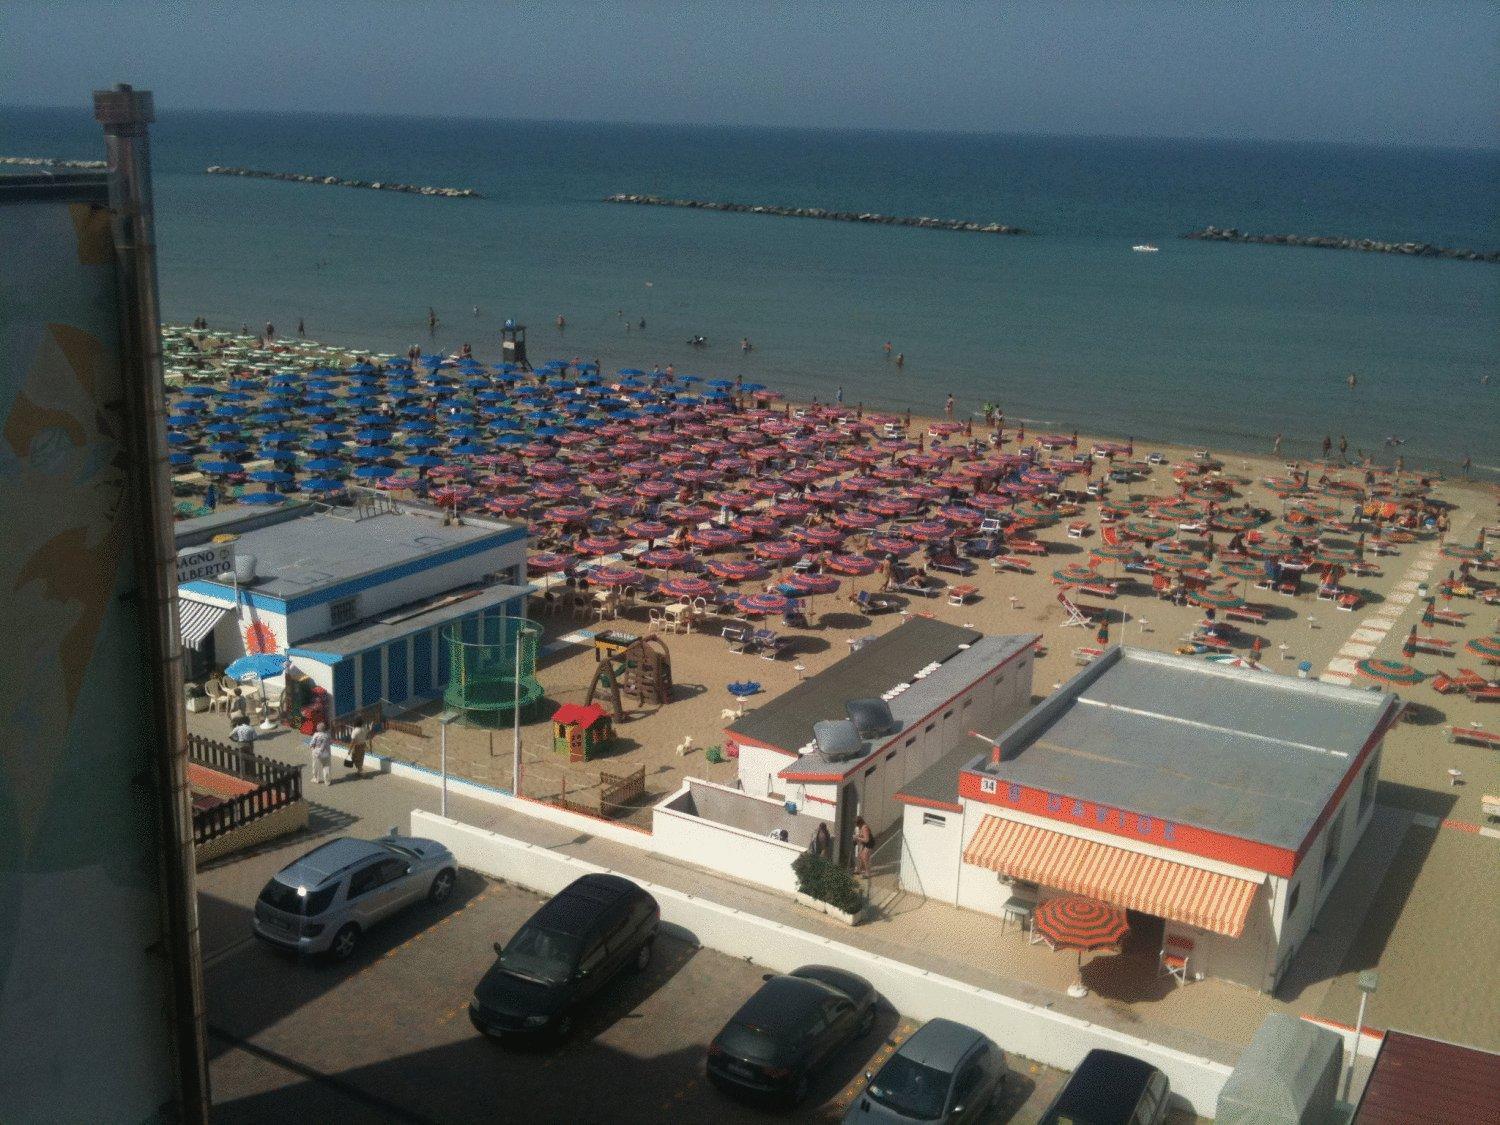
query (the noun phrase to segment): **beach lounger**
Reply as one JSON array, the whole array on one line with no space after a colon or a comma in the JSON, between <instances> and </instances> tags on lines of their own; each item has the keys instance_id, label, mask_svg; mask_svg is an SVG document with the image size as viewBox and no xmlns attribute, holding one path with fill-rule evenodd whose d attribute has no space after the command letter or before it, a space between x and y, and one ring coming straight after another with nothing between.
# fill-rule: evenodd
<instances>
[{"instance_id":1,"label":"beach lounger","mask_svg":"<svg viewBox=\"0 0 1500 1125\"><path fill-rule=\"evenodd\" d=\"M1268 623L1266 608L1251 604L1246 605L1225 610L1224 615L1227 619L1263 626Z\"/></svg>"},{"instance_id":2,"label":"beach lounger","mask_svg":"<svg viewBox=\"0 0 1500 1125\"><path fill-rule=\"evenodd\" d=\"M1408 637L1404 647L1410 651L1443 656L1453 656L1455 652L1455 642L1437 637L1417 637Z\"/></svg>"},{"instance_id":3,"label":"beach lounger","mask_svg":"<svg viewBox=\"0 0 1500 1125\"><path fill-rule=\"evenodd\" d=\"M1439 624L1460 627L1465 625L1469 613L1432 608L1424 611L1421 621L1422 625L1430 625Z\"/></svg>"},{"instance_id":4,"label":"beach lounger","mask_svg":"<svg viewBox=\"0 0 1500 1125\"><path fill-rule=\"evenodd\" d=\"M992 536L998 534L1003 530L1001 522L997 519L992 517L986 517L980 521L978 529L981 536Z\"/></svg>"},{"instance_id":5,"label":"beach lounger","mask_svg":"<svg viewBox=\"0 0 1500 1125\"><path fill-rule=\"evenodd\" d=\"M948 604L962 606L966 604L978 594L978 587L970 584L962 584L948 588Z\"/></svg>"},{"instance_id":6,"label":"beach lounger","mask_svg":"<svg viewBox=\"0 0 1500 1125\"><path fill-rule=\"evenodd\" d=\"M759 654L763 659L776 660L791 639L782 636L769 629L758 629L753 632L752 637Z\"/></svg>"},{"instance_id":7,"label":"beach lounger","mask_svg":"<svg viewBox=\"0 0 1500 1125\"><path fill-rule=\"evenodd\" d=\"M1463 685L1458 679L1440 671L1433 678L1430 685L1438 694L1445 695L1462 693L1464 689Z\"/></svg>"},{"instance_id":8,"label":"beach lounger","mask_svg":"<svg viewBox=\"0 0 1500 1125\"><path fill-rule=\"evenodd\" d=\"M1090 533L1091 527L1087 521L1074 521L1068 525L1066 533L1069 538L1084 538Z\"/></svg>"},{"instance_id":9,"label":"beach lounger","mask_svg":"<svg viewBox=\"0 0 1500 1125\"><path fill-rule=\"evenodd\" d=\"M1066 590L1058 590L1057 599L1066 612L1066 619L1063 623L1063 627L1080 626L1092 626L1097 618L1103 615L1103 610L1092 607L1081 606L1070 597Z\"/></svg>"},{"instance_id":10,"label":"beach lounger","mask_svg":"<svg viewBox=\"0 0 1500 1125\"><path fill-rule=\"evenodd\" d=\"M723 627L720 635L727 640L731 651L742 654L747 654L752 651L754 646L753 633L747 626L728 625Z\"/></svg>"},{"instance_id":11,"label":"beach lounger","mask_svg":"<svg viewBox=\"0 0 1500 1125\"><path fill-rule=\"evenodd\" d=\"M1483 813L1487 819L1494 820L1500 817L1500 797L1487 794L1482 796L1481 801L1481 808Z\"/></svg>"},{"instance_id":12,"label":"beach lounger","mask_svg":"<svg viewBox=\"0 0 1500 1125\"><path fill-rule=\"evenodd\" d=\"M1355 591L1343 591L1336 598L1336 606L1339 610L1350 612L1360 608L1363 603L1362 595Z\"/></svg>"},{"instance_id":13,"label":"beach lounger","mask_svg":"<svg viewBox=\"0 0 1500 1125\"><path fill-rule=\"evenodd\" d=\"M928 565L933 569L962 576L970 576L976 568L972 562L954 555L944 553L931 555L928 560Z\"/></svg>"},{"instance_id":14,"label":"beach lounger","mask_svg":"<svg viewBox=\"0 0 1500 1125\"><path fill-rule=\"evenodd\" d=\"M1074 650L1075 663L1081 666L1089 664L1103 654L1104 649L1096 646L1080 646Z\"/></svg>"},{"instance_id":15,"label":"beach lounger","mask_svg":"<svg viewBox=\"0 0 1500 1125\"><path fill-rule=\"evenodd\" d=\"M874 614L888 612L895 609L897 605L881 595L865 591L859 591L855 598L855 605L864 612Z\"/></svg>"},{"instance_id":16,"label":"beach lounger","mask_svg":"<svg viewBox=\"0 0 1500 1125\"><path fill-rule=\"evenodd\" d=\"M1078 594L1085 594L1103 598L1107 600L1114 600L1118 593L1117 587L1111 582L1095 582L1076 586L1075 589Z\"/></svg>"},{"instance_id":17,"label":"beach lounger","mask_svg":"<svg viewBox=\"0 0 1500 1125\"><path fill-rule=\"evenodd\" d=\"M921 575L914 575L894 585L893 588L901 592L926 597L932 596L936 593L937 585L930 585Z\"/></svg>"},{"instance_id":18,"label":"beach lounger","mask_svg":"<svg viewBox=\"0 0 1500 1125\"><path fill-rule=\"evenodd\" d=\"M1033 556L1045 556L1048 552L1045 544L1033 539L1018 538L1012 540L1008 545L1010 551L1015 554Z\"/></svg>"},{"instance_id":19,"label":"beach lounger","mask_svg":"<svg viewBox=\"0 0 1500 1125\"><path fill-rule=\"evenodd\" d=\"M990 559L990 567L997 572L1004 570L1030 575L1036 573L1026 559L1017 556L1010 555Z\"/></svg>"},{"instance_id":20,"label":"beach lounger","mask_svg":"<svg viewBox=\"0 0 1500 1125\"><path fill-rule=\"evenodd\" d=\"M1448 728L1447 739L1449 743L1466 742L1488 747L1500 747L1500 732L1492 731L1476 726L1468 726L1452 725ZM1494 815L1486 810L1489 815Z\"/></svg>"}]
</instances>

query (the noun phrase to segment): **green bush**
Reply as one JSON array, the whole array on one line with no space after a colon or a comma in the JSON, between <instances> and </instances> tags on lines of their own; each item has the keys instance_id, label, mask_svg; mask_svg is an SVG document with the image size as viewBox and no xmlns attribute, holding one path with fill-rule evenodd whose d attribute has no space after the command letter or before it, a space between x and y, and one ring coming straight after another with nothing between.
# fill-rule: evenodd
<instances>
[{"instance_id":1,"label":"green bush","mask_svg":"<svg viewBox=\"0 0 1500 1125\"><path fill-rule=\"evenodd\" d=\"M798 888L801 893L824 902L846 913L856 914L864 908L865 900L859 884L853 873L836 862L808 851L793 862L793 869L798 881Z\"/></svg>"}]
</instances>

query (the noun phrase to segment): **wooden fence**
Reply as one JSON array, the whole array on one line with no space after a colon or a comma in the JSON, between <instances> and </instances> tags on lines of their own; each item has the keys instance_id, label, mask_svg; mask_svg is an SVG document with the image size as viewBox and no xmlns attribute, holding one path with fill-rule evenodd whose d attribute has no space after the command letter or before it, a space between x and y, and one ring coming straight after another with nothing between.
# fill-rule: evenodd
<instances>
[{"instance_id":1,"label":"wooden fence","mask_svg":"<svg viewBox=\"0 0 1500 1125\"><path fill-rule=\"evenodd\" d=\"M302 798L301 766L291 766L195 735L190 735L188 748L190 761L216 771L259 782L257 788L209 808L193 811L193 836L195 845L205 843Z\"/></svg>"}]
</instances>

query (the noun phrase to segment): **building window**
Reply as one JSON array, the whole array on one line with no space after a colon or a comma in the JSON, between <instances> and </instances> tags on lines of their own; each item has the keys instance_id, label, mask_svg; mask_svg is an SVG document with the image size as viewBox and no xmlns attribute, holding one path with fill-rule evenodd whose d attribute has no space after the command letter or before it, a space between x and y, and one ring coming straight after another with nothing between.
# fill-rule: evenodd
<instances>
[{"instance_id":1,"label":"building window","mask_svg":"<svg viewBox=\"0 0 1500 1125\"><path fill-rule=\"evenodd\" d=\"M924 728L924 733L931 733L935 728L936 723L929 723Z\"/></svg>"},{"instance_id":2,"label":"building window","mask_svg":"<svg viewBox=\"0 0 1500 1125\"><path fill-rule=\"evenodd\" d=\"M330 604L330 627L335 629L350 625L358 621L358 595L335 601Z\"/></svg>"},{"instance_id":3,"label":"building window","mask_svg":"<svg viewBox=\"0 0 1500 1125\"><path fill-rule=\"evenodd\" d=\"M925 826L931 826L944 827L946 824L946 817L937 813L929 812L923 812L922 823Z\"/></svg>"},{"instance_id":4,"label":"building window","mask_svg":"<svg viewBox=\"0 0 1500 1125\"><path fill-rule=\"evenodd\" d=\"M913 745L917 737L913 736L907 739L906 739L903 745L906 747L909 747Z\"/></svg>"},{"instance_id":5,"label":"building window","mask_svg":"<svg viewBox=\"0 0 1500 1125\"><path fill-rule=\"evenodd\" d=\"M967 708L971 706L973 699L971 698L966 698L962 704L962 708Z\"/></svg>"},{"instance_id":6,"label":"building window","mask_svg":"<svg viewBox=\"0 0 1500 1125\"><path fill-rule=\"evenodd\" d=\"M892 750L885 756L885 761L889 762L895 759L898 752L896 750Z\"/></svg>"},{"instance_id":7,"label":"building window","mask_svg":"<svg viewBox=\"0 0 1500 1125\"><path fill-rule=\"evenodd\" d=\"M950 709L943 714L943 720L948 719L952 717L954 713L953 709Z\"/></svg>"},{"instance_id":8,"label":"building window","mask_svg":"<svg viewBox=\"0 0 1500 1125\"><path fill-rule=\"evenodd\" d=\"M1286 917L1291 918L1295 913L1298 905L1301 886L1299 882L1292 887L1287 900Z\"/></svg>"},{"instance_id":9,"label":"building window","mask_svg":"<svg viewBox=\"0 0 1500 1125\"><path fill-rule=\"evenodd\" d=\"M864 773L864 777L868 779L876 772L877 767L872 764Z\"/></svg>"}]
</instances>

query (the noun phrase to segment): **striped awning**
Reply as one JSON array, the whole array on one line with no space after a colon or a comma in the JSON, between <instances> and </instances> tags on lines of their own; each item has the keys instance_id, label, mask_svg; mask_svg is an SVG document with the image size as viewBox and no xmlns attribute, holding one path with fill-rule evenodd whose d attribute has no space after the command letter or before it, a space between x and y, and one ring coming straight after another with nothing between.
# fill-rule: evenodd
<instances>
[{"instance_id":1,"label":"striped awning","mask_svg":"<svg viewBox=\"0 0 1500 1125\"><path fill-rule=\"evenodd\" d=\"M181 642L184 649L195 649L212 630L221 618L228 612L228 608L211 602L198 600L185 593L179 595L179 618Z\"/></svg>"},{"instance_id":2,"label":"striped awning","mask_svg":"<svg viewBox=\"0 0 1500 1125\"><path fill-rule=\"evenodd\" d=\"M1034 882L1233 937L1240 937L1259 883L999 817L985 815L963 854L964 862Z\"/></svg>"}]
</instances>

